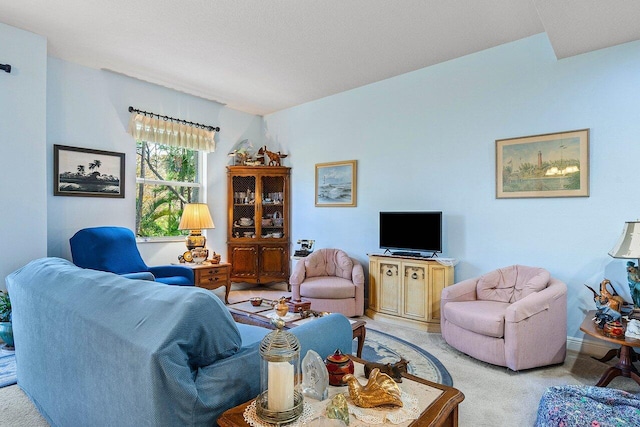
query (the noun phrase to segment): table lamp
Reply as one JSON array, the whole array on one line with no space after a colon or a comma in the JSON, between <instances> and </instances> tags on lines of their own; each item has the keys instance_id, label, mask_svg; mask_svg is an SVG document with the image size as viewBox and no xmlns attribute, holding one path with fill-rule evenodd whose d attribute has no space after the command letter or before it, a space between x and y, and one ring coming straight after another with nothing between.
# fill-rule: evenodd
<instances>
[{"instance_id":1,"label":"table lamp","mask_svg":"<svg viewBox=\"0 0 640 427\"><path fill-rule=\"evenodd\" d=\"M197 248L204 248L207 239L201 233L201 229L211 229L215 228L207 204L203 203L192 203L185 205L179 226L179 230L190 230L189 234L186 238L186 245L189 250Z\"/></svg>"},{"instance_id":2,"label":"table lamp","mask_svg":"<svg viewBox=\"0 0 640 427\"><path fill-rule=\"evenodd\" d=\"M628 259L640 259L640 221L629 221L626 222L621 235L615 246L609 251L609 255L615 258ZM637 265L632 260L627 263L627 275L630 292L635 308L640 308L640 272Z\"/></svg>"}]
</instances>

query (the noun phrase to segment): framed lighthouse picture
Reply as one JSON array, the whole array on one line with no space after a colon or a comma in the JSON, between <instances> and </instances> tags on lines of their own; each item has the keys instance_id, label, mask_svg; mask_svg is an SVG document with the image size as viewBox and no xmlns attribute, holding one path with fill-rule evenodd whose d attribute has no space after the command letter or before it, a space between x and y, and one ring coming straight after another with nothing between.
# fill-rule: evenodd
<instances>
[{"instance_id":1,"label":"framed lighthouse picture","mask_svg":"<svg viewBox=\"0 0 640 427\"><path fill-rule=\"evenodd\" d=\"M529 198L552 197L589 197L589 129L583 129L564 132L496 140L496 198Z\"/></svg>"}]
</instances>

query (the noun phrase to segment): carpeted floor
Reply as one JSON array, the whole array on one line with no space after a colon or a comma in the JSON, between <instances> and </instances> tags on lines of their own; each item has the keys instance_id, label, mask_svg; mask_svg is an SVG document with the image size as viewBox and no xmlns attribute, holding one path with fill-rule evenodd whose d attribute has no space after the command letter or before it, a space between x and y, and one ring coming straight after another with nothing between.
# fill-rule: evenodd
<instances>
[{"instance_id":1,"label":"carpeted floor","mask_svg":"<svg viewBox=\"0 0 640 427\"><path fill-rule=\"evenodd\" d=\"M402 328L382 322L363 317L369 330L379 331L395 336L429 352L442 363L451 376L454 386L465 394L465 399L459 406L459 423L461 427L508 426L530 426L534 424L538 403L546 388L554 385L575 384L594 385L606 368L615 364L615 359L607 364L599 362L586 355L570 351L564 364L518 372L480 362L453 349L446 344L440 334L428 333L407 328ZM0 427L37 427L48 426L33 405L17 385L0 388ZM237 302L254 295L262 295L268 298L274 298L288 294L281 287L265 290L250 289L239 291L231 291L230 302ZM634 393L640 393L640 387L632 379L619 377L611 381L610 387L624 390Z\"/></svg>"}]
</instances>

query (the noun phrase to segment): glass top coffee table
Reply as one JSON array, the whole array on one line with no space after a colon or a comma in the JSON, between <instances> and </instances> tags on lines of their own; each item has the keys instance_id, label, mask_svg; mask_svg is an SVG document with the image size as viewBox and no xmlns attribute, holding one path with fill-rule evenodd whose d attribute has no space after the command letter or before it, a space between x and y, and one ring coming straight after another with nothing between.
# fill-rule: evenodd
<instances>
[{"instance_id":1,"label":"glass top coffee table","mask_svg":"<svg viewBox=\"0 0 640 427\"><path fill-rule=\"evenodd\" d=\"M226 305L235 321L239 323L249 324L263 327L271 329L276 329L270 321L276 315L272 305L273 301L264 299L260 306L253 306L249 300ZM363 347L366 336L366 321L351 319L349 317L353 333L353 339L357 339L357 356L361 357ZM285 328L292 328L308 322L312 322L316 318L312 315L303 319L300 313L295 313L289 312L284 318L285 324Z\"/></svg>"}]
</instances>

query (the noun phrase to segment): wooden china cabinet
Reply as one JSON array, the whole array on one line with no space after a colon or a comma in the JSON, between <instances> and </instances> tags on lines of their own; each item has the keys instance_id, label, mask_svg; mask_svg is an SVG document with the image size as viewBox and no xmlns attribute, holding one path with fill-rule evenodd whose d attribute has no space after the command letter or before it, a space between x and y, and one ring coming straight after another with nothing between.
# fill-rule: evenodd
<instances>
[{"instance_id":1,"label":"wooden china cabinet","mask_svg":"<svg viewBox=\"0 0 640 427\"><path fill-rule=\"evenodd\" d=\"M288 281L289 275L289 259L290 237L289 225L290 183L290 168L277 166L227 166L228 184L228 227L227 232L228 258L231 265L231 282L266 283Z\"/></svg>"}]
</instances>

